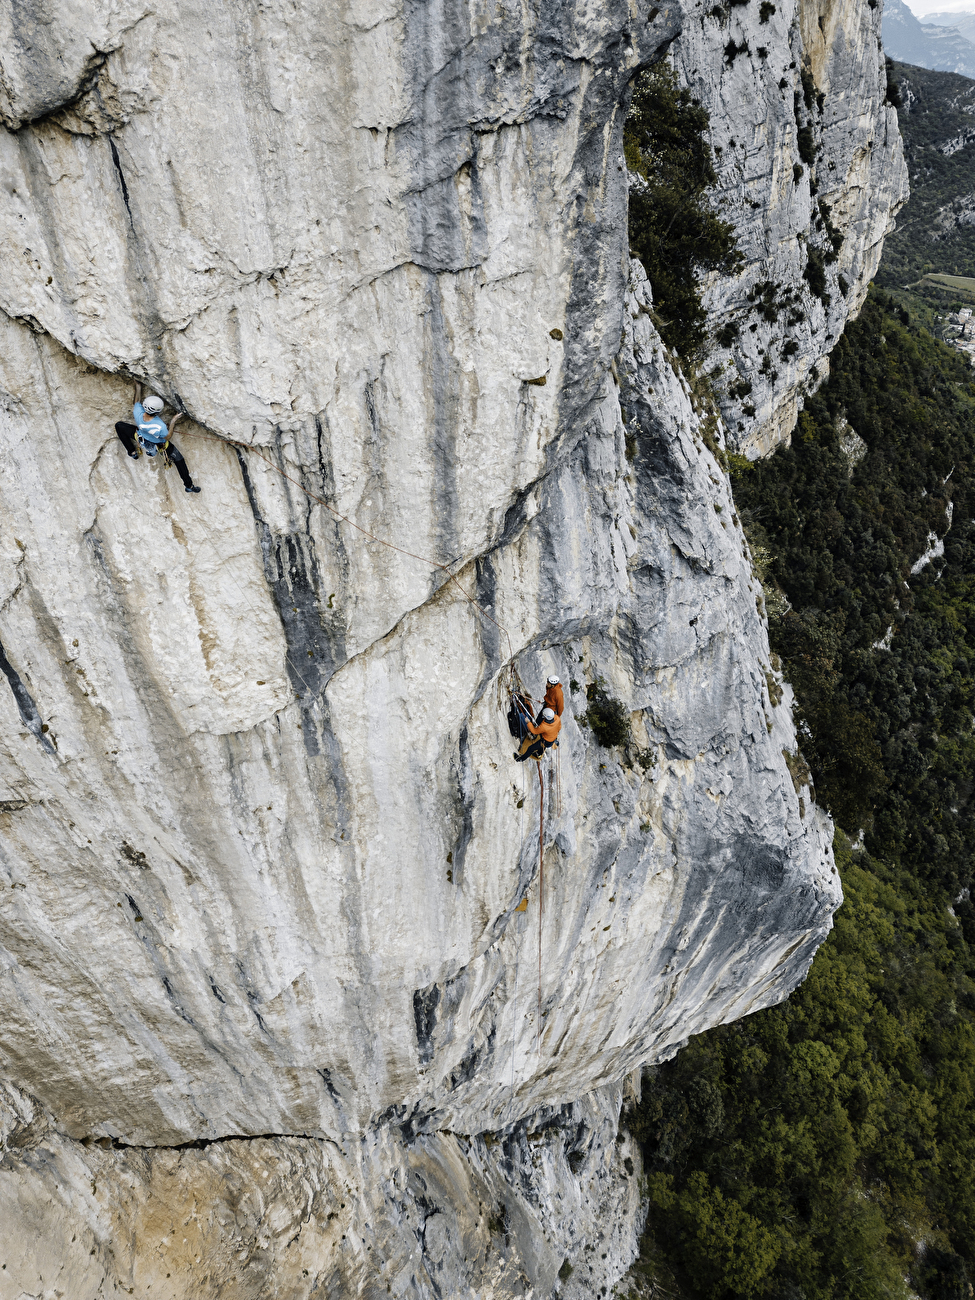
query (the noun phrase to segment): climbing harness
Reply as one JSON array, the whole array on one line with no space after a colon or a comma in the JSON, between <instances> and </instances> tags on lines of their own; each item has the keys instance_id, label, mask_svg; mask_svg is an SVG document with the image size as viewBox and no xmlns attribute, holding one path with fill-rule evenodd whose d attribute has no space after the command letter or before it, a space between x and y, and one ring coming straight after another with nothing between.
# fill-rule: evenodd
<instances>
[{"instance_id":1,"label":"climbing harness","mask_svg":"<svg viewBox=\"0 0 975 1300\"><path fill-rule=\"evenodd\" d=\"M151 463L151 468L155 469L159 467L166 469L171 467L173 463L169 454L170 441L175 425L181 417L181 413L177 413L169 424L167 438L162 444L154 443L147 439L144 441L137 426L136 432L135 443L139 457L145 456ZM158 464L155 460L157 454L161 455Z\"/></svg>"},{"instance_id":2,"label":"climbing harness","mask_svg":"<svg viewBox=\"0 0 975 1300\"><path fill-rule=\"evenodd\" d=\"M165 442L161 444L162 462L162 467L165 469L171 467L173 463L170 454L170 442L173 430L176 424L181 417L181 413L177 413L168 425L168 433Z\"/></svg>"},{"instance_id":3,"label":"climbing harness","mask_svg":"<svg viewBox=\"0 0 975 1300\"><path fill-rule=\"evenodd\" d=\"M141 439L137 439L140 456L145 455L150 464L150 468L154 470L160 469L164 470L172 466L172 462L169 456L169 445L168 440L162 444L144 444ZM150 445L153 450L148 450Z\"/></svg>"}]
</instances>

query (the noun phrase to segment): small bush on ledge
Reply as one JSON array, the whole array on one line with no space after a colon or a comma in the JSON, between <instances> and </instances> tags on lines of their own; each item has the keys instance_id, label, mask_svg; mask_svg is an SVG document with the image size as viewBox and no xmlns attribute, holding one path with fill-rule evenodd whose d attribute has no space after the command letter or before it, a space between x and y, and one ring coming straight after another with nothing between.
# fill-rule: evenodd
<instances>
[{"instance_id":1,"label":"small bush on ledge","mask_svg":"<svg viewBox=\"0 0 975 1300\"><path fill-rule=\"evenodd\" d=\"M587 686L588 710L579 720L592 730L599 744L606 748L627 745L631 738L631 724L629 714L623 703L610 696L601 678Z\"/></svg>"}]
</instances>

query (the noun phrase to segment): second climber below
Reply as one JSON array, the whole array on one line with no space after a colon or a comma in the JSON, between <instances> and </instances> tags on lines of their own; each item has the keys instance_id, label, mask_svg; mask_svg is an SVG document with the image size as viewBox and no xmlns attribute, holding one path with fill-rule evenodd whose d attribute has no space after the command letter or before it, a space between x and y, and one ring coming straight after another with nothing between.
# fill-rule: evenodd
<instances>
[{"instance_id":1,"label":"second climber below","mask_svg":"<svg viewBox=\"0 0 975 1300\"><path fill-rule=\"evenodd\" d=\"M514 753L516 761L523 762L530 758L539 760L546 750L557 744L559 733L561 729L561 720L552 707L544 707L536 724L526 720L525 726L528 733L519 750Z\"/></svg>"},{"instance_id":2,"label":"second climber below","mask_svg":"<svg viewBox=\"0 0 975 1300\"><path fill-rule=\"evenodd\" d=\"M115 426L116 434L130 457L137 460L142 452L150 457L161 455L175 465L187 493L199 493L202 489L194 484L184 458L180 451L170 441L170 432L179 416L175 417L168 428L161 415L164 405L163 399L156 395L150 395L143 402L136 400L133 407L133 416L135 423L117 422Z\"/></svg>"}]
</instances>

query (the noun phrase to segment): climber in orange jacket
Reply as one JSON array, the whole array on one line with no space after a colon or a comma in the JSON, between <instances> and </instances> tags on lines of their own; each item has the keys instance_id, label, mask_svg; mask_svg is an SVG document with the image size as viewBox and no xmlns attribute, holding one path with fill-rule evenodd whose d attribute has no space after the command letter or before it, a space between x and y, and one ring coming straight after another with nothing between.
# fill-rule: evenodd
<instances>
[{"instance_id":1,"label":"climber in orange jacket","mask_svg":"<svg viewBox=\"0 0 975 1300\"><path fill-rule=\"evenodd\" d=\"M547 686L542 707L548 707L552 709L557 717L561 719L564 709L564 697L560 679L556 676L550 676L547 680ZM541 714L537 720L541 722Z\"/></svg>"},{"instance_id":2,"label":"climber in orange jacket","mask_svg":"<svg viewBox=\"0 0 975 1300\"><path fill-rule=\"evenodd\" d=\"M537 724L526 722L528 734L523 742L520 750L513 753L516 761L523 762L530 758L539 759L546 749L556 745L561 728L561 720L550 706L542 710L541 721Z\"/></svg>"}]
</instances>

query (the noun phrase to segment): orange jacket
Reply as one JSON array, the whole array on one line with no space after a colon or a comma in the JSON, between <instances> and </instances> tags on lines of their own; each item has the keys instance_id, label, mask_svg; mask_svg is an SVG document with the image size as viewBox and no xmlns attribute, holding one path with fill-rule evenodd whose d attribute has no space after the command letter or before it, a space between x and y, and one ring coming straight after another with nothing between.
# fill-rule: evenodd
<instances>
[{"instance_id":1,"label":"orange jacket","mask_svg":"<svg viewBox=\"0 0 975 1300\"><path fill-rule=\"evenodd\" d=\"M559 734L561 727L561 720L558 716L551 722L543 720L540 724L536 725L529 721L526 724L528 730L534 735L539 736L549 745L553 744L556 740Z\"/></svg>"},{"instance_id":2,"label":"orange jacket","mask_svg":"<svg viewBox=\"0 0 975 1300\"><path fill-rule=\"evenodd\" d=\"M564 708L564 701L563 690L561 684L548 684L544 699L543 706L552 708L557 717L561 718Z\"/></svg>"}]
</instances>

